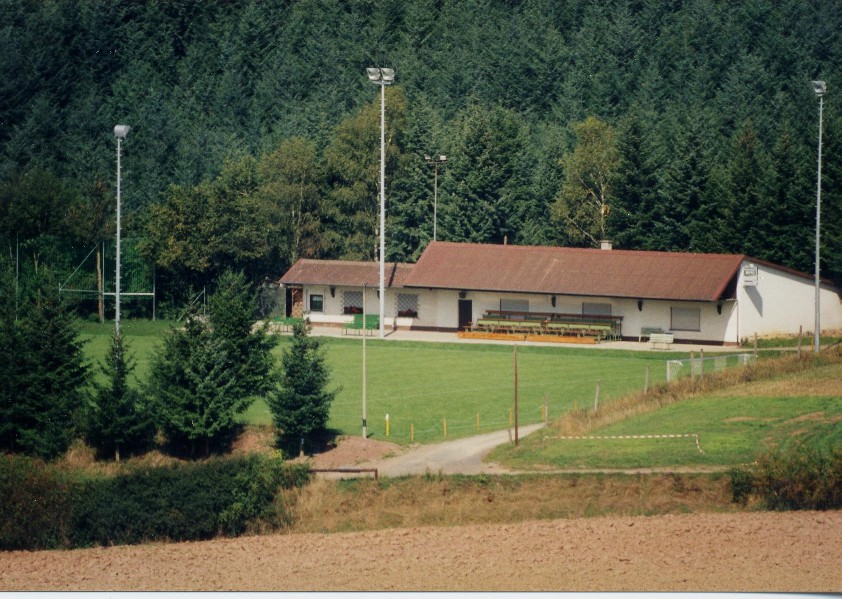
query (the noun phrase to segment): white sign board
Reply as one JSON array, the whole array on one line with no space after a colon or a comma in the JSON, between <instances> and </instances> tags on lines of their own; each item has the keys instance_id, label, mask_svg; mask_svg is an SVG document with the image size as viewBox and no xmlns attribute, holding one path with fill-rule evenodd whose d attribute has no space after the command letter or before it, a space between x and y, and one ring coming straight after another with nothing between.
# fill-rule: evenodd
<instances>
[{"instance_id":1,"label":"white sign board","mask_svg":"<svg viewBox=\"0 0 842 599\"><path fill-rule=\"evenodd\" d=\"M746 287L756 287L758 283L758 267L752 264L748 264L743 267L743 285Z\"/></svg>"}]
</instances>

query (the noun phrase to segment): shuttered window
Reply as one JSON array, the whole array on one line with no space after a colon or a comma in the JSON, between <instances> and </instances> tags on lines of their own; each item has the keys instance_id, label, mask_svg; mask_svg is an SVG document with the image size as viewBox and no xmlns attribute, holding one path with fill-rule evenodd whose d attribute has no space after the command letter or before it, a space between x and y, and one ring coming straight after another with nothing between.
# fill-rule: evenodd
<instances>
[{"instance_id":1,"label":"shuttered window","mask_svg":"<svg viewBox=\"0 0 842 599\"><path fill-rule=\"evenodd\" d=\"M671 330L696 331L700 331L700 308L671 307Z\"/></svg>"}]
</instances>

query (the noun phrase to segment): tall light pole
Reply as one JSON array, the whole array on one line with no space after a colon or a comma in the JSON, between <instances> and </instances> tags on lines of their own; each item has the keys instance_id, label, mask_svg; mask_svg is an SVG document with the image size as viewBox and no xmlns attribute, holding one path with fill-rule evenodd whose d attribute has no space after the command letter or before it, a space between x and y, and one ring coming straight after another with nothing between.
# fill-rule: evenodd
<instances>
[{"instance_id":1,"label":"tall light pole","mask_svg":"<svg viewBox=\"0 0 842 599\"><path fill-rule=\"evenodd\" d=\"M380 141L380 241L379 258L380 262L379 283L379 335L382 340L385 336L385 325L384 321L385 311L385 183L385 86L394 83L394 69L388 68L377 68L369 67L367 71L368 78L373 83L381 87Z\"/></svg>"},{"instance_id":2,"label":"tall light pole","mask_svg":"<svg viewBox=\"0 0 842 599\"><path fill-rule=\"evenodd\" d=\"M439 164L445 164L448 158L444 155L441 155L437 158L432 158L428 155L425 155L425 159L428 164L434 164L434 230L433 241L436 241L437 237L437 188L438 168Z\"/></svg>"},{"instance_id":3,"label":"tall light pole","mask_svg":"<svg viewBox=\"0 0 842 599\"><path fill-rule=\"evenodd\" d=\"M821 213L821 180L822 158L822 132L823 98L826 92L826 83L823 81L812 81L813 89L819 99L819 119L818 152L817 189L816 214L815 249L815 312L814 335L814 352L818 353L820 350L820 235Z\"/></svg>"},{"instance_id":4,"label":"tall light pole","mask_svg":"<svg viewBox=\"0 0 842 599\"><path fill-rule=\"evenodd\" d=\"M131 127L127 125L118 125L114 127L114 132L117 142L117 202L116 225L116 262L115 285L115 335L119 338L120 332L120 299L121 277L121 141L126 139Z\"/></svg>"}]
</instances>

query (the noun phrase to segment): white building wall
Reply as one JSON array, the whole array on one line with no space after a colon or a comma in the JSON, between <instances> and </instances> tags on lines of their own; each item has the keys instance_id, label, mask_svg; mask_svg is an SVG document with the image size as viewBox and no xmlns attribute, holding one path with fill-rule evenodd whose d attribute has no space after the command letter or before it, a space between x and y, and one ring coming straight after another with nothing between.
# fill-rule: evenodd
<instances>
[{"instance_id":1,"label":"white building wall","mask_svg":"<svg viewBox=\"0 0 842 599\"><path fill-rule=\"evenodd\" d=\"M813 331L815 320L815 287L812 281L787 272L771 268L763 265L756 264L758 272L756 286L746 285L745 269L741 269L737 293L740 309L738 317L738 334L740 339L748 339L754 336L769 336L798 333L801 326L805 333ZM842 306L838 292L823 284L820 293L820 323L823 330L842 328ZM743 262L745 267L750 262Z\"/></svg>"}]
</instances>

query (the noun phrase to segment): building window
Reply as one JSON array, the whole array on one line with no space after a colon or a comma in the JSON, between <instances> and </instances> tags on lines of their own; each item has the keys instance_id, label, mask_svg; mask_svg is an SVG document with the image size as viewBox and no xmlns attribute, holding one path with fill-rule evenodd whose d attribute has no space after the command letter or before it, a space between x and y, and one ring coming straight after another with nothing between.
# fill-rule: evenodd
<instances>
[{"instance_id":1,"label":"building window","mask_svg":"<svg viewBox=\"0 0 842 599\"><path fill-rule=\"evenodd\" d=\"M323 312L324 306L324 298L322 294L311 294L309 297L309 310L312 312Z\"/></svg>"},{"instance_id":2,"label":"building window","mask_svg":"<svg viewBox=\"0 0 842 599\"><path fill-rule=\"evenodd\" d=\"M671 330L688 331L700 331L700 308L693 308L671 307Z\"/></svg>"},{"instance_id":3,"label":"building window","mask_svg":"<svg viewBox=\"0 0 842 599\"><path fill-rule=\"evenodd\" d=\"M611 304L603 303L595 303L583 302L582 307L582 315L605 316L611 316L612 312L612 308Z\"/></svg>"},{"instance_id":4,"label":"building window","mask_svg":"<svg viewBox=\"0 0 842 599\"><path fill-rule=\"evenodd\" d=\"M363 310L363 291L345 291L343 294L343 310L344 314L362 314Z\"/></svg>"},{"instance_id":5,"label":"building window","mask_svg":"<svg viewBox=\"0 0 842 599\"><path fill-rule=\"evenodd\" d=\"M500 299L500 311L519 312L529 312L529 299Z\"/></svg>"},{"instance_id":6,"label":"building window","mask_svg":"<svg viewBox=\"0 0 842 599\"><path fill-rule=\"evenodd\" d=\"M398 317L418 318L418 294L403 294L399 293L397 296L397 313Z\"/></svg>"}]
</instances>

